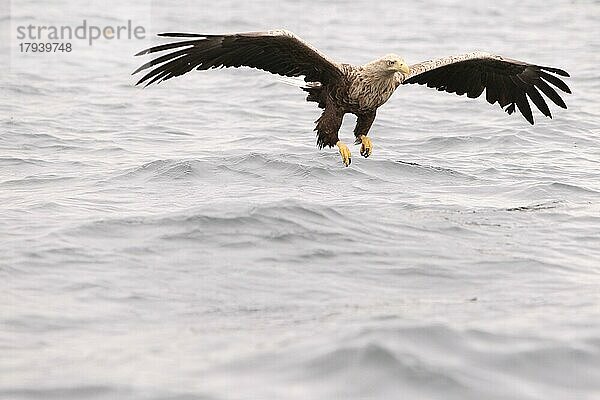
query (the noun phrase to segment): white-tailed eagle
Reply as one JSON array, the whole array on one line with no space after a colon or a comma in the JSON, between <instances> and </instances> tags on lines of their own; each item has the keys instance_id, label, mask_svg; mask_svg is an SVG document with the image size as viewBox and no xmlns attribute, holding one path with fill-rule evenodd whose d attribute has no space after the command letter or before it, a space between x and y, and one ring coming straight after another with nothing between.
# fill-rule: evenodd
<instances>
[{"instance_id":1,"label":"white-tailed eagle","mask_svg":"<svg viewBox=\"0 0 600 400\"><path fill-rule=\"evenodd\" d=\"M349 112L358 116L354 133L357 144L361 144L360 154L367 158L372 152L372 142L367 136L376 115L377 108L384 104L400 84L421 84L439 90L475 98L486 92L485 97L490 104L498 103L509 115L518 109L528 122L534 123L529 99L546 116L552 118L551 113L542 93L559 107L568 108L555 89L571 94L570 88L557 76L569 77L568 73L561 69L532 64L484 52L475 52L432 60L410 65L396 55L390 54L361 66L335 62L289 31L274 30L266 32L255 32L220 35L181 33L163 33L158 35L185 39L152 47L137 54L165 53L140 66L134 73L150 69L137 83L147 85L182 75L193 70L207 70L212 68L248 66L288 77L303 76L306 84L301 87L308 93L307 100L316 102L323 112L316 122L317 144L320 148L337 146L346 167L351 163L351 152L338 136L344 115Z\"/></svg>"}]
</instances>

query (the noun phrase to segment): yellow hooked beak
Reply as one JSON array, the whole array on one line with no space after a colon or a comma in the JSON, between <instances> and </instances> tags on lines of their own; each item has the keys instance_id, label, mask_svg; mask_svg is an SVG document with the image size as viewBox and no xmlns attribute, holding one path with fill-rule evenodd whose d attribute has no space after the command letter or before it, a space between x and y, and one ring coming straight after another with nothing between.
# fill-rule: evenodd
<instances>
[{"instance_id":1,"label":"yellow hooked beak","mask_svg":"<svg viewBox=\"0 0 600 400\"><path fill-rule=\"evenodd\" d=\"M402 72L403 74L408 75L410 73L410 69L407 64L402 63L404 64L400 64L397 70L399 71L397 72Z\"/></svg>"}]
</instances>

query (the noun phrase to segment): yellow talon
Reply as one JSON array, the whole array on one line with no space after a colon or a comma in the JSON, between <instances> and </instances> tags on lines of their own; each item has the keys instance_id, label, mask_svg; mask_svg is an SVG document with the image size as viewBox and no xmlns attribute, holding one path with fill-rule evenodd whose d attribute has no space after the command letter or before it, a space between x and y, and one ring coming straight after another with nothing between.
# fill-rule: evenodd
<instances>
[{"instance_id":1,"label":"yellow talon","mask_svg":"<svg viewBox=\"0 0 600 400\"><path fill-rule=\"evenodd\" d=\"M336 145L339 149L339 152L342 158L343 164L347 167L350 165L351 161L351 154L349 149L348 146L341 141L337 141Z\"/></svg>"},{"instance_id":2,"label":"yellow talon","mask_svg":"<svg viewBox=\"0 0 600 400\"><path fill-rule=\"evenodd\" d=\"M364 135L360 135L359 138L361 142L360 154L366 158L370 156L372 153L372 147L373 149L372 141L368 137Z\"/></svg>"}]
</instances>

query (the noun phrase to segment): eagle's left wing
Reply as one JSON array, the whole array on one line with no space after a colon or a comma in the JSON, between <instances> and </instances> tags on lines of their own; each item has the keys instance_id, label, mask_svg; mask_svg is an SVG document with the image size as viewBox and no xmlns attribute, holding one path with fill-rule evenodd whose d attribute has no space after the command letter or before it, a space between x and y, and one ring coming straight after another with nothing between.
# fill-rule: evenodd
<instances>
[{"instance_id":1,"label":"eagle's left wing","mask_svg":"<svg viewBox=\"0 0 600 400\"><path fill-rule=\"evenodd\" d=\"M410 84L425 84L429 87L439 90L460 95L466 94L471 98L478 98L486 89L486 100L491 104L498 103L509 115L515 111L515 105L527 120L533 125L533 117L528 97L545 116L552 118L551 113L540 91L561 108L568 108L563 100L550 84L567 93L571 93L570 89L563 81L553 74L569 77L568 73L561 69L531 64L483 52L475 52L456 56L453 56L427 61L410 66L410 74L404 78L399 74L399 83Z\"/></svg>"}]
</instances>

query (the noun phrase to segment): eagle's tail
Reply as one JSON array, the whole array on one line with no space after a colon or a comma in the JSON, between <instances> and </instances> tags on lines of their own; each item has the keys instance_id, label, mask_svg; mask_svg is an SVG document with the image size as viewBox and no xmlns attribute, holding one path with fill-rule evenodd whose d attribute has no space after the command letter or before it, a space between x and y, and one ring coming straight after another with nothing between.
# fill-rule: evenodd
<instances>
[{"instance_id":1,"label":"eagle's tail","mask_svg":"<svg viewBox=\"0 0 600 400\"><path fill-rule=\"evenodd\" d=\"M306 100L309 102L317 102L320 108L325 108L325 103L323 94L323 90L322 86L320 82L308 82L304 81L301 77L290 77L278 76L277 79L281 82L288 85L292 86L297 87L309 93Z\"/></svg>"},{"instance_id":2,"label":"eagle's tail","mask_svg":"<svg viewBox=\"0 0 600 400\"><path fill-rule=\"evenodd\" d=\"M320 108L324 109L326 105L323 87L320 82L307 82L304 86L300 87L305 91L309 93L306 99L309 102L317 102L319 107Z\"/></svg>"}]
</instances>

